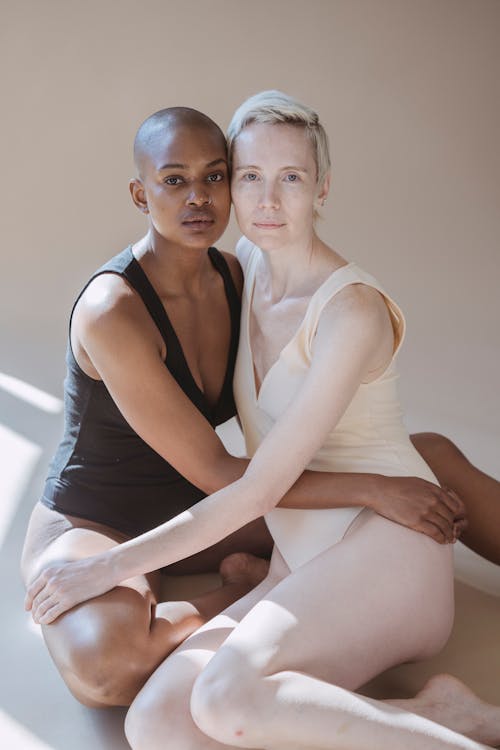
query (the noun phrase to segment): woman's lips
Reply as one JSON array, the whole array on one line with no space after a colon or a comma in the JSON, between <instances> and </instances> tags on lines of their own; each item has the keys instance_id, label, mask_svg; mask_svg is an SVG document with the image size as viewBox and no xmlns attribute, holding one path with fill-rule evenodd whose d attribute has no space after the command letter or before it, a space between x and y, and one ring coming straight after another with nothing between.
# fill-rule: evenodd
<instances>
[{"instance_id":1,"label":"woman's lips","mask_svg":"<svg viewBox=\"0 0 500 750\"><path fill-rule=\"evenodd\" d=\"M212 218L208 217L195 217L183 220L182 225L189 230L194 231L205 231L213 226L216 221Z\"/></svg>"},{"instance_id":2,"label":"woman's lips","mask_svg":"<svg viewBox=\"0 0 500 750\"><path fill-rule=\"evenodd\" d=\"M254 226L261 229L278 229L286 225L284 223L274 222L254 222Z\"/></svg>"}]
</instances>

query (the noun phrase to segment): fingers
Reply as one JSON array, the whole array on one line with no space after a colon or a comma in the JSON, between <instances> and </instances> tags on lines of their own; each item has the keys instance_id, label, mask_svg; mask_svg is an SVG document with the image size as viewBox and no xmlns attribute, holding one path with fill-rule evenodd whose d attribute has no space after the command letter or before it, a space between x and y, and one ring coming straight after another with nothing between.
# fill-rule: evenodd
<instances>
[{"instance_id":1,"label":"fingers","mask_svg":"<svg viewBox=\"0 0 500 750\"><path fill-rule=\"evenodd\" d=\"M36 624L42 624L42 621L45 614L52 608L53 604L50 598L48 597L37 604L34 603L32 610L32 614L33 620Z\"/></svg>"},{"instance_id":2,"label":"fingers","mask_svg":"<svg viewBox=\"0 0 500 750\"><path fill-rule=\"evenodd\" d=\"M32 617L34 622L38 624L49 624L71 607L71 603L68 603L67 598L63 593L55 591L51 592L46 586L35 598L32 605Z\"/></svg>"},{"instance_id":3,"label":"fingers","mask_svg":"<svg viewBox=\"0 0 500 750\"><path fill-rule=\"evenodd\" d=\"M451 527L446 520L437 513L432 514L427 514L426 519L421 521L415 529L416 530L427 535L440 544L447 544L456 542L464 530L467 526L466 518L454 522Z\"/></svg>"},{"instance_id":4,"label":"fingers","mask_svg":"<svg viewBox=\"0 0 500 750\"><path fill-rule=\"evenodd\" d=\"M58 568L46 568L29 586L25 598L25 608L27 611L31 610L33 621L38 624L47 624L51 622L65 610L61 603L62 592L58 589L57 582L57 578ZM59 592L56 602L56 597L57 590Z\"/></svg>"},{"instance_id":5,"label":"fingers","mask_svg":"<svg viewBox=\"0 0 500 750\"><path fill-rule=\"evenodd\" d=\"M466 516L466 509L463 502L456 492L446 487L442 487L440 496L443 503L440 510L441 515L446 515L447 520L450 521L449 511L453 512L452 524L451 528L453 537L450 541L454 542L458 540L468 524ZM444 507L448 509L448 513L443 512Z\"/></svg>"},{"instance_id":6,"label":"fingers","mask_svg":"<svg viewBox=\"0 0 500 750\"><path fill-rule=\"evenodd\" d=\"M454 491L447 488L442 488L432 482L414 477L396 480L396 493L391 502L382 514L429 536L440 544L455 542L466 527L466 511L463 501Z\"/></svg>"},{"instance_id":7,"label":"fingers","mask_svg":"<svg viewBox=\"0 0 500 750\"><path fill-rule=\"evenodd\" d=\"M39 615L44 612L52 598L52 592L48 586L45 586L33 600L32 607L32 614L35 621L35 617Z\"/></svg>"},{"instance_id":8,"label":"fingers","mask_svg":"<svg viewBox=\"0 0 500 750\"><path fill-rule=\"evenodd\" d=\"M28 610L32 609L34 599L43 589L46 585L49 577L48 570L46 569L28 586L24 602L25 610L30 611Z\"/></svg>"},{"instance_id":9,"label":"fingers","mask_svg":"<svg viewBox=\"0 0 500 750\"><path fill-rule=\"evenodd\" d=\"M59 605L54 605L46 610L44 614L40 616L38 620L38 624L43 625L47 625L53 623L62 613Z\"/></svg>"},{"instance_id":10,"label":"fingers","mask_svg":"<svg viewBox=\"0 0 500 750\"><path fill-rule=\"evenodd\" d=\"M438 509L440 510L427 514L426 521L437 528L441 536L440 543L450 543L454 541L454 521L452 517L445 517L442 513L442 509Z\"/></svg>"},{"instance_id":11,"label":"fingers","mask_svg":"<svg viewBox=\"0 0 500 750\"><path fill-rule=\"evenodd\" d=\"M455 522L454 529L455 536L454 541L457 541L468 526L468 523L466 519L463 519Z\"/></svg>"},{"instance_id":12,"label":"fingers","mask_svg":"<svg viewBox=\"0 0 500 750\"><path fill-rule=\"evenodd\" d=\"M443 533L438 526L433 523L429 521L423 521L416 530L428 536L438 543L440 544L444 544L448 543L447 539Z\"/></svg>"},{"instance_id":13,"label":"fingers","mask_svg":"<svg viewBox=\"0 0 500 750\"><path fill-rule=\"evenodd\" d=\"M444 486L441 490L441 499L454 514L456 518L464 518L466 515L466 509L464 504L462 500L455 491Z\"/></svg>"},{"instance_id":14,"label":"fingers","mask_svg":"<svg viewBox=\"0 0 500 750\"><path fill-rule=\"evenodd\" d=\"M434 497L436 502L432 504L430 510L425 519L438 526L446 542L455 542L463 531L466 525L466 509L461 499L454 491L447 488L443 488L435 487Z\"/></svg>"},{"instance_id":15,"label":"fingers","mask_svg":"<svg viewBox=\"0 0 500 750\"><path fill-rule=\"evenodd\" d=\"M45 600L35 612L34 611L33 618L35 623L42 625L50 624L59 616L63 613L64 609L59 602L55 602L50 598Z\"/></svg>"}]
</instances>

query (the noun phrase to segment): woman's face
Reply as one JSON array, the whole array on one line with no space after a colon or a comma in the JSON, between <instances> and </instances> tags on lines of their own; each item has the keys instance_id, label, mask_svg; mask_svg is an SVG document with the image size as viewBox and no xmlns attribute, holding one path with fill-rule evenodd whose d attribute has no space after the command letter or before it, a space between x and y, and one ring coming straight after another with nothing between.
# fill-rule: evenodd
<instances>
[{"instance_id":1,"label":"woman's face","mask_svg":"<svg viewBox=\"0 0 500 750\"><path fill-rule=\"evenodd\" d=\"M264 250L270 250L286 245L297 245L304 244L309 247L313 232L314 211L324 194L317 184L317 170L312 145L302 127L290 124L253 123L245 128L239 135L234 143L232 182L232 197L239 226L244 235Z\"/></svg>"},{"instance_id":2,"label":"woman's face","mask_svg":"<svg viewBox=\"0 0 500 750\"><path fill-rule=\"evenodd\" d=\"M169 243L181 247L205 250L220 238L228 223L230 210L230 198L227 156L224 141L217 132L207 128L177 127L167 131L150 146L147 154L141 158L141 180L133 180L132 195L140 199L137 205L146 207L150 222L155 233Z\"/></svg>"}]
</instances>

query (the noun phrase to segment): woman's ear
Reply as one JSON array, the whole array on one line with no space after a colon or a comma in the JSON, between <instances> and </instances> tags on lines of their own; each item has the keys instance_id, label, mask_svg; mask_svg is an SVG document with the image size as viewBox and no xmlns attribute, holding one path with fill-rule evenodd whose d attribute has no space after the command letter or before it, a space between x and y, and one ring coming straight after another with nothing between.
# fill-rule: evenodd
<instances>
[{"instance_id":1,"label":"woman's ear","mask_svg":"<svg viewBox=\"0 0 500 750\"><path fill-rule=\"evenodd\" d=\"M318 207L322 207L325 203L329 192L331 179L331 174L332 173L328 172L318 193L317 197L317 201Z\"/></svg>"},{"instance_id":2,"label":"woman's ear","mask_svg":"<svg viewBox=\"0 0 500 750\"><path fill-rule=\"evenodd\" d=\"M138 178L132 178L129 183L129 188L133 202L138 207L141 212L148 214L149 212L147 201L144 188L142 181Z\"/></svg>"}]
</instances>

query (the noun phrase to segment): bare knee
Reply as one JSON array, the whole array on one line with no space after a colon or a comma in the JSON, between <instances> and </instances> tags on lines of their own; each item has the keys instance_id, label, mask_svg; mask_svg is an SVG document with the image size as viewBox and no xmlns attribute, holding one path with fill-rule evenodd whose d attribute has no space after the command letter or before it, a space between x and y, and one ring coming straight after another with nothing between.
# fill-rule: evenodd
<instances>
[{"instance_id":1,"label":"bare knee","mask_svg":"<svg viewBox=\"0 0 500 750\"><path fill-rule=\"evenodd\" d=\"M216 656L199 676L193 687L190 704L191 715L195 723L203 733L219 742L230 745L238 745L239 741L245 742L245 747L249 741L252 747L261 747L257 734L263 710L261 703L263 676L246 660L239 657L232 658L225 655L220 659Z\"/></svg>"},{"instance_id":2,"label":"bare knee","mask_svg":"<svg viewBox=\"0 0 500 750\"><path fill-rule=\"evenodd\" d=\"M98 599L75 608L54 623L43 627L44 636L50 652L66 684L77 699L85 705L96 706L129 705L155 668L168 654L168 632L165 633L164 645L159 649L158 639L152 636L150 606L138 592L132 589L119 588ZM169 626L166 621L156 621L154 628L164 627L167 632Z\"/></svg>"},{"instance_id":3,"label":"bare knee","mask_svg":"<svg viewBox=\"0 0 500 750\"><path fill-rule=\"evenodd\" d=\"M146 688L138 694L128 710L125 722L125 734L132 750L162 750L165 746L165 737L169 736L169 741L176 750L182 750L182 744L175 743L171 733L171 726L176 727L169 719L168 703L165 705L165 696L154 693Z\"/></svg>"},{"instance_id":4,"label":"bare knee","mask_svg":"<svg viewBox=\"0 0 500 750\"><path fill-rule=\"evenodd\" d=\"M161 668L161 677L155 674L139 693L129 708L125 722L125 733L132 750L164 750L167 737L168 746L180 750L197 750L200 744L198 729L193 723L189 710L189 701L193 683L199 671L197 665L190 660L183 662L181 658L180 669L168 660ZM174 667L169 669L170 663Z\"/></svg>"}]
</instances>

